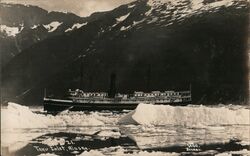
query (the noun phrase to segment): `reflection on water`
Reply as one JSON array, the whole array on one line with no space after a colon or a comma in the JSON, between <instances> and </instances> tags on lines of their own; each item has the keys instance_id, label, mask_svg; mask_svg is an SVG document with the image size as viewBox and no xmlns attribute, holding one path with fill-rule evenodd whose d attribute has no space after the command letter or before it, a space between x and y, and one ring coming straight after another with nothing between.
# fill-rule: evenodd
<instances>
[{"instance_id":1,"label":"reflection on water","mask_svg":"<svg viewBox=\"0 0 250 156\"><path fill-rule=\"evenodd\" d=\"M54 153L58 155L74 155L78 153L79 154L83 152L91 149L95 149L108 148L114 146L121 146L125 148L129 148L129 146L135 147L136 143L132 140L126 136L112 137L99 136L98 134L94 135L87 135L83 134L69 133L60 132L58 133L46 134L34 139L27 145L23 148L19 150L14 154L19 155L25 155L28 153L31 155L37 155L43 153Z\"/></svg>"},{"instance_id":2,"label":"reflection on water","mask_svg":"<svg viewBox=\"0 0 250 156\"><path fill-rule=\"evenodd\" d=\"M225 126L216 127L196 128L189 128L178 126L152 126L152 127L137 125L139 126L135 126L122 126L121 129L127 134L131 136L136 141L138 146L143 149L153 147L162 147L180 145L184 146L193 143L200 144L223 143L227 142L231 139L235 139L236 138L240 140L249 140L250 136L249 130L250 126L241 126L237 125Z\"/></svg>"},{"instance_id":3,"label":"reflection on water","mask_svg":"<svg viewBox=\"0 0 250 156\"><path fill-rule=\"evenodd\" d=\"M70 125L57 126L41 129L36 128L28 129L15 129L2 131L2 152L4 156L12 155L21 156L27 155L34 156L46 153L51 153L55 155L79 155L83 152L93 150L98 151L102 154L109 155L120 155L125 153L134 155L142 150L150 153L153 151L157 151L167 155L172 154L192 154L197 153L205 155L208 154L214 155L220 153L230 151L242 151L249 154L250 146L250 125L224 125L210 126L195 128L171 125L159 126L133 125L118 125L117 120L125 113L118 114L107 112L105 113L99 113L98 119L105 121L103 125L89 126L80 125L68 126ZM63 118L67 118L67 114L62 114ZM158 155L161 153L152 153L152 155Z\"/></svg>"}]
</instances>

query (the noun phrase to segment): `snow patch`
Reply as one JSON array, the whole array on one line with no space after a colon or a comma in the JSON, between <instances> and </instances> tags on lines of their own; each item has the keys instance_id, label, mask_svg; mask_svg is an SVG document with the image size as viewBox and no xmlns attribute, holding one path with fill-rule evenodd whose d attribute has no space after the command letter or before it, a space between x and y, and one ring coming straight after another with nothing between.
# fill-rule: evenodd
<instances>
[{"instance_id":1,"label":"snow patch","mask_svg":"<svg viewBox=\"0 0 250 156\"><path fill-rule=\"evenodd\" d=\"M51 22L51 23L47 25L42 25L49 31L47 32L52 32L56 30L62 23L63 22L53 21L55 22Z\"/></svg>"},{"instance_id":2,"label":"snow patch","mask_svg":"<svg viewBox=\"0 0 250 156\"><path fill-rule=\"evenodd\" d=\"M128 8L132 8L136 6L134 3L133 5L129 5Z\"/></svg>"},{"instance_id":3,"label":"snow patch","mask_svg":"<svg viewBox=\"0 0 250 156\"><path fill-rule=\"evenodd\" d=\"M201 8L202 6L203 8L203 0L195 0L191 1L192 3L192 8L195 10L197 10Z\"/></svg>"},{"instance_id":4,"label":"snow patch","mask_svg":"<svg viewBox=\"0 0 250 156\"><path fill-rule=\"evenodd\" d=\"M115 27L118 23L116 23L111 26L111 27Z\"/></svg>"},{"instance_id":5,"label":"snow patch","mask_svg":"<svg viewBox=\"0 0 250 156\"><path fill-rule=\"evenodd\" d=\"M208 4L212 7L218 7L225 6L229 6L233 4L233 1L231 0L224 1L226 0L222 1L218 1Z\"/></svg>"},{"instance_id":6,"label":"snow patch","mask_svg":"<svg viewBox=\"0 0 250 156\"><path fill-rule=\"evenodd\" d=\"M117 21L120 22L124 21L130 14L130 13L127 14L123 16L118 17L120 18L116 18Z\"/></svg>"},{"instance_id":7,"label":"snow patch","mask_svg":"<svg viewBox=\"0 0 250 156\"><path fill-rule=\"evenodd\" d=\"M137 25L145 21L145 19L143 19L139 21L133 21L133 26Z\"/></svg>"},{"instance_id":8,"label":"snow patch","mask_svg":"<svg viewBox=\"0 0 250 156\"><path fill-rule=\"evenodd\" d=\"M152 7L144 14L147 16L148 16L152 13L153 9L153 7Z\"/></svg>"},{"instance_id":9,"label":"snow patch","mask_svg":"<svg viewBox=\"0 0 250 156\"><path fill-rule=\"evenodd\" d=\"M81 28L83 26L87 25L87 22L81 24L79 23L74 24L71 28L69 28L66 30L64 31L67 32L72 31L72 30Z\"/></svg>"},{"instance_id":10,"label":"snow patch","mask_svg":"<svg viewBox=\"0 0 250 156\"><path fill-rule=\"evenodd\" d=\"M241 109L233 110L224 107L220 108L214 108L202 106L198 107L185 107L177 106L177 107L166 105L139 104L136 109L134 113L129 113L131 118L126 115L120 119L119 123L124 123L148 125L177 125L195 127L201 127L215 125L229 125L236 124L249 125L250 122L249 117L250 109ZM124 120L128 119L131 121ZM220 127L217 128L220 129Z\"/></svg>"},{"instance_id":11,"label":"snow patch","mask_svg":"<svg viewBox=\"0 0 250 156\"><path fill-rule=\"evenodd\" d=\"M23 27L19 28L20 27L11 27L4 25L0 25L0 32L6 33L8 35L6 36L11 36L15 37L16 35L22 31Z\"/></svg>"},{"instance_id":12,"label":"snow patch","mask_svg":"<svg viewBox=\"0 0 250 156\"><path fill-rule=\"evenodd\" d=\"M150 24L156 22L158 19L158 17L154 17L147 23Z\"/></svg>"},{"instance_id":13,"label":"snow patch","mask_svg":"<svg viewBox=\"0 0 250 156\"><path fill-rule=\"evenodd\" d=\"M30 28L32 29L36 29L39 25L34 25Z\"/></svg>"},{"instance_id":14,"label":"snow patch","mask_svg":"<svg viewBox=\"0 0 250 156\"><path fill-rule=\"evenodd\" d=\"M213 12L217 11L222 7L226 7L231 6L238 3L234 0L222 0L209 3L205 4L202 2L205 0L193 0L189 2L185 0L148 0L147 5L151 8L144 14L150 18L159 17L159 16L163 17L167 17L171 16L171 20L168 21L172 21L177 20L182 21L179 19L185 19L183 18L191 16L194 14L198 14L204 11L213 11ZM150 22L157 22L154 20ZM162 9L164 8L165 5L166 9ZM166 22L162 20L161 22ZM173 11L173 14L170 13ZM154 12L154 14L151 13Z\"/></svg>"},{"instance_id":15,"label":"snow patch","mask_svg":"<svg viewBox=\"0 0 250 156\"><path fill-rule=\"evenodd\" d=\"M120 29L120 31L124 31L130 29L132 27L130 26L126 26L128 27L122 26Z\"/></svg>"}]
</instances>

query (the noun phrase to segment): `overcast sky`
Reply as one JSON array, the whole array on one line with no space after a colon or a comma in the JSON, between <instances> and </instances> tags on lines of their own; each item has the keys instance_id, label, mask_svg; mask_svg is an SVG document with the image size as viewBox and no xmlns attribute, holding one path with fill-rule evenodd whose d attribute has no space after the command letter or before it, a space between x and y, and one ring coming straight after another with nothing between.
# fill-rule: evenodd
<instances>
[{"instance_id":1,"label":"overcast sky","mask_svg":"<svg viewBox=\"0 0 250 156\"><path fill-rule=\"evenodd\" d=\"M105 11L110 10L117 7L118 6L134 1L135 0L0 0L0 2L11 3L27 4L34 5L38 6L45 9L49 11L63 11L72 12L80 16L87 16L94 12L99 11Z\"/></svg>"}]
</instances>

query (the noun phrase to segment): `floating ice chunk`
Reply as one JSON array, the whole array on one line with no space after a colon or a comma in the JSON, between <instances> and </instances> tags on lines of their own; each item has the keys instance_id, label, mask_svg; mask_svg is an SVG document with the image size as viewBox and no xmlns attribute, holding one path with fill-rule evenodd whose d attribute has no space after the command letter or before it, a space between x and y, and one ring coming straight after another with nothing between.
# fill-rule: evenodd
<instances>
[{"instance_id":1,"label":"floating ice chunk","mask_svg":"<svg viewBox=\"0 0 250 156\"><path fill-rule=\"evenodd\" d=\"M15 37L18 33L20 33L23 28L24 27L20 28L16 27L11 27L4 25L0 25L0 32L3 32L7 34L7 36L11 36Z\"/></svg>"},{"instance_id":2,"label":"floating ice chunk","mask_svg":"<svg viewBox=\"0 0 250 156\"><path fill-rule=\"evenodd\" d=\"M137 122L131 117L134 115L135 111L136 110L132 111L125 115L121 118L119 119L118 123L123 124L129 125L130 124L137 124Z\"/></svg>"},{"instance_id":3,"label":"floating ice chunk","mask_svg":"<svg viewBox=\"0 0 250 156\"><path fill-rule=\"evenodd\" d=\"M119 22L120 22L124 21L130 14L130 13L127 14L118 18L115 19Z\"/></svg>"},{"instance_id":4,"label":"floating ice chunk","mask_svg":"<svg viewBox=\"0 0 250 156\"><path fill-rule=\"evenodd\" d=\"M234 151L226 152L218 154L215 155L217 156L229 156L236 155L249 156L250 155L250 151L246 149L244 149L240 151Z\"/></svg>"},{"instance_id":5,"label":"floating ice chunk","mask_svg":"<svg viewBox=\"0 0 250 156\"><path fill-rule=\"evenodd\" d=\"M3 149L6 147L8 152L12 153L26 146L29 142L31 140L34 138L36 138L44 134L45 133L25 133L21 131L19 132L14 132L13 134L13 131L5 132L2 131L1 136L1 145Z\"/></svg>"},{"instance_id":6,"label":"floating ice chunk","mask_svg":"<svg viewBox=\"0 0 250 156\"><path fill-rule=\"evenodd\" d=\"M120 156L124 155L129 156L176 156L180 155L176 153L160 152L152 152L142 151L134 152L130 153L132 152L127 152L127 150L119 146L115 146L117 147L111 147L102 149L102 151L95 150L85 151L81 154L78 156L104 156L105 151L114 151L109 154L111 155L115 155Z\"/></svg>"},{"instance_id":7,"label":"floating ice chunk","mask_svg":"<svg viewBox=\"0 0 250 156\"><path fill-rule=\"evenodd\" d=\"M71 28L69 28L66 30L64 31L67 32L72 31L72 30L81 28L83 26L87 25L87 22L81 24L79 23L74 24Z\"/></svg>"},{"instance_id":8,"label":"floating ice chunk","mask_svg":"<svg viewBox=\"0 0 250 156\"><path fill-rule=\"evenodd\" d=\"M59 156L51 153L50 153L44 153L37 156Z\"/></svg>"},{"instance_id":9,"label":"floating ice chunk","mask_svg":"<svg viewBox=\"0 0 250 156\"><path fill-rule=\"evenodd\" d=\"M246 141L241 141L237 143L244 146L249 146L250 144L250 140Z\"/></svg>"},{"instance_id":10,"label":"floating ice chunk","mask_svg":"<svg viewBox=\"0 0 250 156\"><path fill-rule=\"evenodd\" d=\"M49 138L47 139L42 141L42 145L43 144L50 146L63 145L61 146L65 145L65 139L61 138L57 138L51 139L53 138Z\"/></svg>"},{"instance_id":11,"label":"floating ice chunk","mask_svg":"<svg viewBox=\"0 0 250 156\"><path fill-rule=\"evenodd\" d=\"M8 103L8 105L7 109L1 109L1 129L18 128L46 128L47 126L47 121L45 117L45 116L40 115L32 113L29 109L28 107L19 105L14 103Z\"/></svg>"},{"instance_id":12,"label":"floating ice chunk","mask_svg":"<svg viewBox=\"0 0 250 156\"><path fill-rule=\"evenodd\" d=\"M99 151L95 150L91 150L89 151L85 151L81 154L78 156L104 156L104 154L103 154Z\"/></svg>"},{"instance_id":13,"label":"floating ice chunk","mask_svg":"<svg viewBox=\"0 0 250 156\"><path fill-rule=\"evenodd\" d=\"M102 125L106 123L110 123L115 122L114 120L97 113L98 112L93 112L89 114L85 114L84 112L69 112L65 114L60 114L56 116L39 114L33 113L28 107L20 105L13 103L8 103L8 105L7 109L1 109L1 130L4 130L16 128L43 128L52 127L73 126L82 126L86 125L91 126L97 126Z\"/></svg>"},{"instance_id":14,"label":"floating ice chunk","mask_svg":"<svg viewBox=\"0 0 250 156\"><path fill-rule=\"evenodd\" d=\"M202 106L198 107L185 107L177 106L177 107L166 105L139 104L136 109L134 113L130 113L119 120L120 123L124 123L148 125L178 125L194 127L199 127L211 125L223 125L238 124L249 125L250 121L249 118L250 109L242 109L232 110L224 107L220 108L214 108Z\"/></svg>"},{"instance_id":15,"label":"floating ice chunk","mask_svg":"<svg viewBox=\"0 0 250 156\"><path fill-rule=\"evenodd\" d=\"M51 23L47 25L42 25L49 31L47 32L52 32L56 30L62 23L63 22L53 21L55 22L51 22Z\"/></svg>"},{"instance_id":16,"label":"floating ice chunk","mask_svg":"<svg viewBox=\"0 0 250 156\"><path fill-rule=\"evenodd\" d=\"M109 137L117 137L121 136L121 133L120 132L116 132L111 130L103 130L105 131L100 131L102 132L98 133L98 136Z\"/></svg>"}]
</instances>

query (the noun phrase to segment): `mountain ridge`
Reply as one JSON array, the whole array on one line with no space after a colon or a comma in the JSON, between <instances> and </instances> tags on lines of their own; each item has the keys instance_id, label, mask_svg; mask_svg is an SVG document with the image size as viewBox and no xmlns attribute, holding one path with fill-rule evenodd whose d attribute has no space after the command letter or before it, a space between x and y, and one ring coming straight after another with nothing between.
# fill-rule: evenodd
<instances>
[{"instance_id":1,"label":"mountain ridge","mask_svg":"<svg viewBox=\"0 0 250 156\"><path fill-rule=\"evenodd\" d=\"M0 48L2 52L1 53L1 66L3 66L7 63L14 57L20 53L21 51L38 42L47 38L57 35L64 34L65 30L71 27L76 23L84 23L85 18L76 16L72 13L67 13L67 14L59 12L49 12L43 9L36 6L30 6L32 5L27 6L19 4L12 4L0 3L0 40L2 44Z\"/></svg>"},{"instance_id":2,"label":"mountain ridge","mask_svg":"<svg viewBox=\"0 0 250 156\"><path fill-rule=\"evenodd\" d=\"M151 90L180 89L186 89L192 83L193 89L194 103L205 103L209 104L222 103L244 103L247 99L246 95L248 88L246 82L248 85L246 59L245 30L248 24L249 4L244 1L234 1L228 6L223 5L187 16L183 11L187 6L177 5L177 10L170 5L164 3L154 6L147 5L150 1L141 0L133 2L102 14L77 30L47 39L27 49L19 56L10 62L8 66L3 69L3 88L6 92L5 99L15 99L19 102L28 103L40 103L42 99L42 92L43 88L49 88L51 94L58 94L57 97L63 96L63 93L70 88L78 88L88 91L107 91L110 73L117 73L117 84L119 92L131 92L140 90L144 91ZM79 86L80 60L80 56L85 56L83 61L84 81L83 86ZM182 0L183 4L188 0ZM165 9L170 6L169 11ZM145 84L150 81L148 86ZM178 12L178 8L182 10Z\"/></svg>"}]
</instances>

